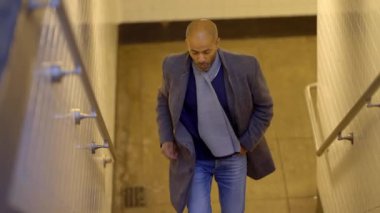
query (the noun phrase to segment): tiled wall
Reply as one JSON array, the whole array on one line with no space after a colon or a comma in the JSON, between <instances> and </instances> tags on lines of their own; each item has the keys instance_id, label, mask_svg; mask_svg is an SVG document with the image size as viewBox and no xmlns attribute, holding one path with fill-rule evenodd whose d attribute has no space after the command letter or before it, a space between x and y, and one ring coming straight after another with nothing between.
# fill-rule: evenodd
<instances>
[{"instance_id":1,"label":"tiled wall","mask_svg":"<svg viewBox=\"0 0 380 213\"><path fill-rule=\"evenodd\" d=\"M138 0L119 0L119 6L118 11L120 15L119 19L121 23L140 22L173 21L194 19L201 18L226 19L238 18L257 17L295 16L310 15L316 15L316 0L257 0L253 1L249 0L237 0L233 1L225 0L211 0L207 1L197 0L190 1L178 0L167 0L163 1L149 0L142 1Z\"/></svg>"},{"instance_id":2,"label":"tiled wall","mask_svg":"<svg viewBox=\"0 0 380 213\"><path fill-rule=\"evenodd\" d=\"M23 36L28 34L29 26L34 26L36 20L32 17L36 13L42 14L42 21L32 30L39 31L38 47L34 57L33 66L30 70L23 70L25 76L31 75L26 98L27 102L21 126L19 140L11 143L17 144L16 159L12 167L12 178L9 184L8 204L13 209L25 212L111 212L113 164L104 165L104 158L112 158L108 150L97 150L95 154L91 154L88 145L93 141L101 145L103 142L94 119L83 120L80 125L75 125L71 109L78 108L85 113L90 113L92 109L79 75L68 75L59 82L53 84L48 69L50 65L55 64L66 70L73 70L75 67L72 56L68 48L67 41L56 12L53 8L42 8L28 12L24 6L20 16L24 15L30 18L23 19L24 28L17 29L14 47L19 49L13 50L22 54L12 56L11 61L15 61L18 57L23 58L22 53L29 51L16 44L27 38ZM114 138L114 119L115 103L117 26L106 18L98 18L111 14L105 2L88 0L67 0L63 2L67 7L70 20L75 32L94 92L107 127L112 139ZM7 69L2 84L2 88L7 89L7 85L18 84L18 82L7 77L19 72L17 64L12 62ZM6 129L7 120L1 120L0 126ZM4 90L4 96L17 91ZM5 108L13 106L7 106L10 102L1 102Z\"/></svg>"},{"instance_id":3,"label":"tiled wall","mask_svg":"<svg viewBox=\"0 0 380 213\"><path fill-rule=\"evenodd\" d=\"M317 99L323 134L325 138L349 110L380 71L380 30L379 26L380 14L380 4L377 0L347 1L338 1L320 0L318 4L318 92ZM379 155L380 145L380 133L378 129L380 125L380 113L379 108L368 108L364 107L343 133L354 132L354 146L346 141L335 141L327 152L317 160L318 168L318 185L324 209L327 213L339 213L380 212L380 159ZM373 102L380 102L380 92L377 92L373 98Z\"/></svg>"}]
</instances>

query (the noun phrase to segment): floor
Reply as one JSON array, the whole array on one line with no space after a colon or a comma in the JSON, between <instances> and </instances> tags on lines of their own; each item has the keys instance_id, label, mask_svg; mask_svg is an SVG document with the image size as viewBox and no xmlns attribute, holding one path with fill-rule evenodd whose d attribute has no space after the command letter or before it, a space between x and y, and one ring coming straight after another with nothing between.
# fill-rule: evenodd
<instances>
[{"instance_id":1,"label":"floor","mask_svg":"<svg viewBox=\"0 0 380 213\"><path fill-rule=\"evenodd\" d=\"M273 213L315 213L317 208L316 189L316 162L314 144L303 91L306 85L316 81L316 36L291 36L290 37L254 38L227 40L222 40L222 48L237 52L255 55L260 62L274 100L274 119L266 134L277 168L276 172L262 180L257 181L247 180L246 212ZM185 51L185 46L183 42L156 42L154 43L128 44L120 46L118 62L116 148L119 160L115 166L114 192L114 212L147 213L164 213L175 212L170 205L168 193L168 162L160 153L155 115L156 94L161 82L161 64L164 57L171 53ZM213 212L219 212L217 189L214 182L212 193Z\"/></svg>"}]
</instances>

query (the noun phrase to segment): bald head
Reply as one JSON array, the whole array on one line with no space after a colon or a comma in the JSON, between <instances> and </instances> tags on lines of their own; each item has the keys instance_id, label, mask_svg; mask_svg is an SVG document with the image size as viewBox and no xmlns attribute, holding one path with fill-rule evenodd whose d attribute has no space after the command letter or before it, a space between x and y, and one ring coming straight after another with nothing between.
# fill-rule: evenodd
<instances>
[{"instance_id":1,"label":"bald head","mask_svg":"<svg viewBox=\"0 0 380 213\"><path fill-rule=\"evenodd\" d=\"M211 66L216 56L219 45L220 40L218 36L218 31L216 25L211 21L207 19L196 20L191 22L188 26L186 32L186 42L188 49L189 54L193 61L193 63L197 66L199 70L207 72Z\"/></svg>"},{"instance_id":2,"label":"bald head","mask_svg":"<svg viewBox=\"0 0 380 213\"><path fill-rule=\"evenodd\" d=\"M215 23L208 19L198 19L200 20L195 20L190 23L187 27L186 32L186 38L193 37L191 36L196 36L202 34L206 34L204 35L210 36L214 39L217 39L218 37L218 31L217 27Z\"/></svg>"}]
</instances>

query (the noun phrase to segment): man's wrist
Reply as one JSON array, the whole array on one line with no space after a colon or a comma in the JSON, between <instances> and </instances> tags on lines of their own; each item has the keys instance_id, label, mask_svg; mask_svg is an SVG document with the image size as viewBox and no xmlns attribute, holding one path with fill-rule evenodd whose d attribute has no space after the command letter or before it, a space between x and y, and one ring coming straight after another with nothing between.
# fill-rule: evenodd
<instances>
[{"instance_id":1,"label":"man's wrist","mask_svg":"<svg viewBox=\"0 0 380 213\"><path fill-rule=\"evenodd\" d=\"M166 143L173 143L173 141L163 141L162 143L161 141L160 147L161 147Z\"/></svg>"}]
</instances>

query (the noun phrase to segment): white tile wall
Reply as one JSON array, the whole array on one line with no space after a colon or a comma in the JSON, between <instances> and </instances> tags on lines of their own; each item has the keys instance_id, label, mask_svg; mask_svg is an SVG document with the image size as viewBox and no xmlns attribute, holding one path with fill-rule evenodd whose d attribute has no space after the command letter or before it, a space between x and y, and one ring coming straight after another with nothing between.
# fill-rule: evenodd
<instances>
[{"instance_id":1,"label":"white tile wall","mask_svg":"<svg viewBox=\"0 0 380 213\"><path fill-rule=\"evenodd\" d=\"M75 69L58 17L54 9L46 8L44 17L38 53L33 73L26 116L11 188L10 202L14 208L24 212L110 212L112 199L112 164L103 167L103 158L111 156L108 150L98 150L93 156L87 147L90 142L95 141L98 145L103 143L95 121L90 119L82 121L80 125L75 125L70 110L74 108L80 108L82 112L91 113L91 107L80 80L79 76L72 75L65 77L58 83L51 83L47 68L52 64L57 64L68 70ZM85 0L68 0L64 2L67 6L89 75L94 92L112 139L114 139L115 88L117 33L117 28L114 23L97 18L109 13L106 7L102 7L108 2Z\"/></svg>"},{"instance_id":2,"label":"white tile wall","mask_svg":"<svg viewBox=\"0 0 380 213\"><path fill-rule=\"evenodd\" d=\"M328 135L353 105L370 83L380 71L380 30L379 26L380 14L380 5L378 0L366 0L358 1L354 0L342 1L319 0L318 5L318 33L317 37L318 47L318 97L317 102L321 119L322 129L324 137ZM380 112L378 108L368 109L364 107L358 115L343 133L354 132L355 141L353 147L349 142L341 141L335 141L327 152L317 160L317 172L318 186L321 196L323 207L326 213L341 213L380 212L380 162L380 130ZM374 102L380 102L380 92L377 92L373 98Z\"/></svg>"}]
</instances>

